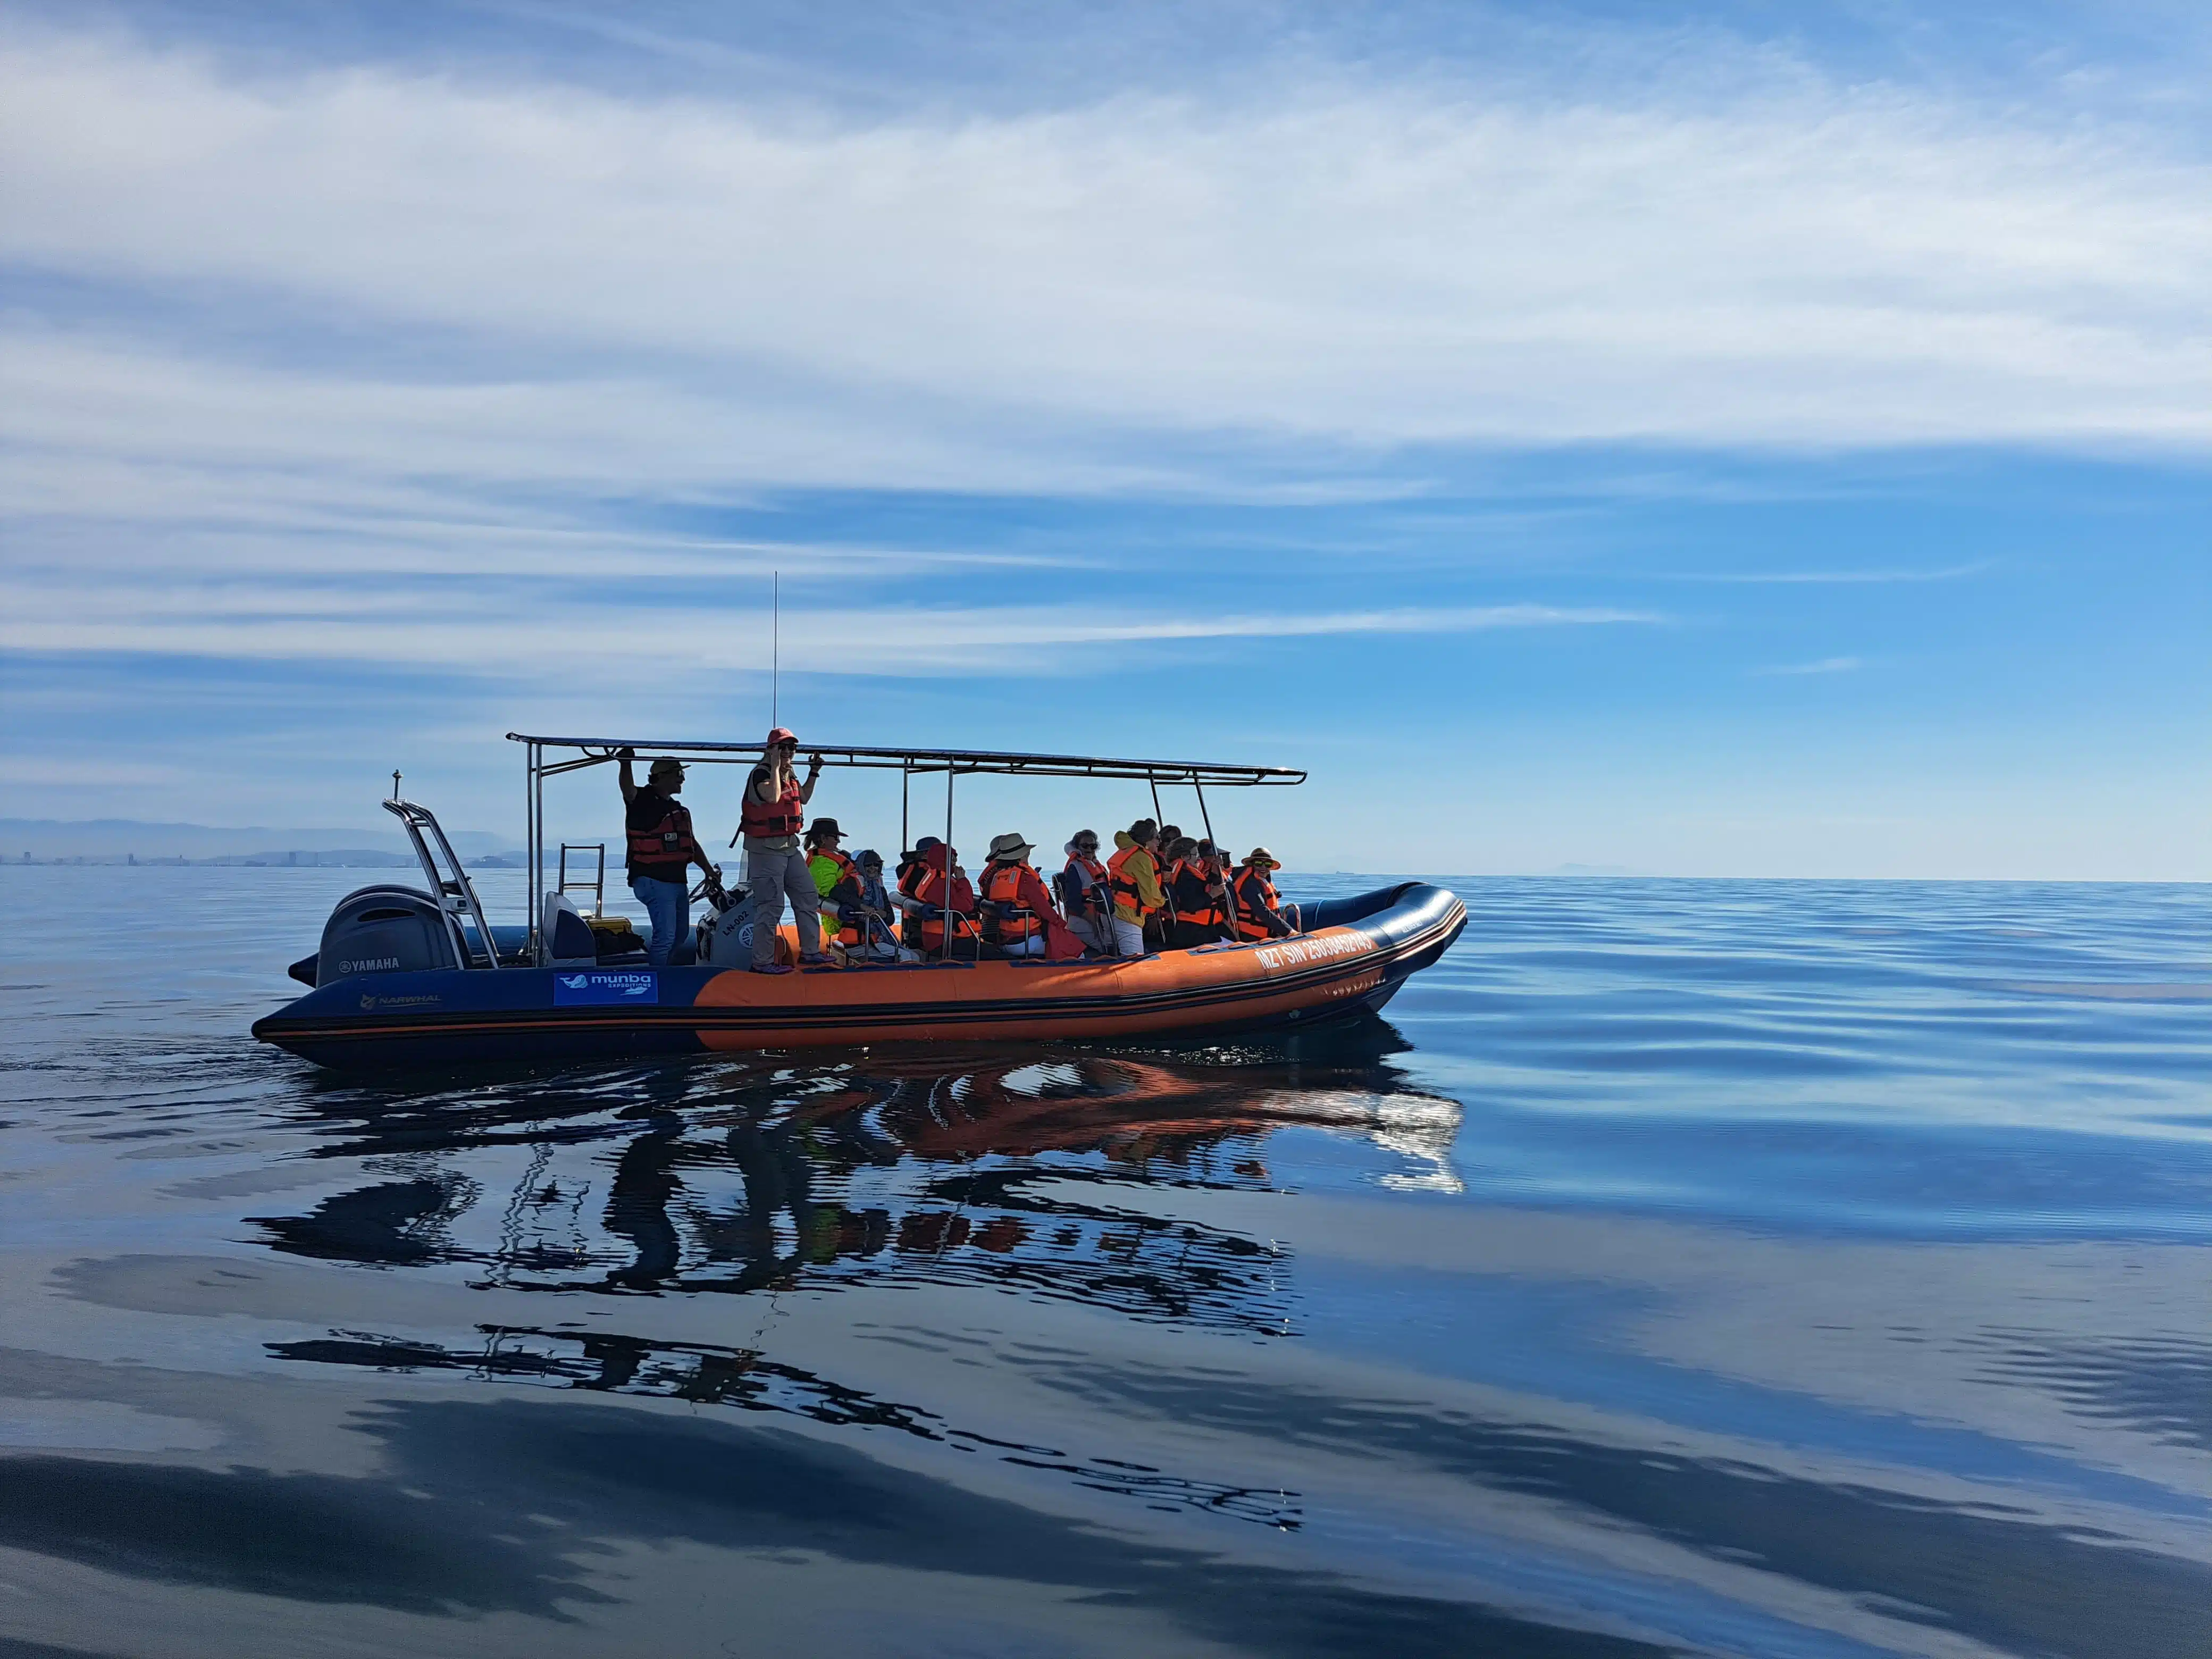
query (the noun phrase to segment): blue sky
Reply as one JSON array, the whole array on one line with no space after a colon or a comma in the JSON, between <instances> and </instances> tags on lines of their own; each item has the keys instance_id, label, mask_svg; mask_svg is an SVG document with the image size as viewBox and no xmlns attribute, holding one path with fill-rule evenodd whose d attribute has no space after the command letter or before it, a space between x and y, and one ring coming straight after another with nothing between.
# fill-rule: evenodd
<instances>
[{"instance_id":1,"label":"blue sky","mask_svg":"<svg viewBox=\"0 0 2212 1659\"><path fill-rule=\"evenodd\" d=\"M2212 879L2212 27L2200 6L1315 6L1133 7L13 6L0 15L0 815L368 826L393 766L453 823L520 831L509 729L750 737L767 723L768 573L782 572L785 717L822 738L1254 760L1310 767L1307 787L1231 803L1220 827L1304 867L1540 872L1571 862L1678 873ZM1012 823L1047 844L1142 805L1116 790L978 790L971 839ZM834 776L822 803L887 847L896 799ZM601 792L580 785L556 829L603 831ZM696 803L719 823L731 791L706 779Z\"/></svg>"}]
</instances>

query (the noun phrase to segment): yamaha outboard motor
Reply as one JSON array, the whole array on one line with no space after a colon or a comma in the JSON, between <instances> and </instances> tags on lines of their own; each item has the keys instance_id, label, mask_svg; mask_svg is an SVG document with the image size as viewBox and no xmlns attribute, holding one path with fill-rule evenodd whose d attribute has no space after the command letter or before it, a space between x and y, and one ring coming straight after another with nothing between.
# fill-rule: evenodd
<instances>
[{"instance_id":1,"label":"yamaha outboard motor","mask_svg":"<svg viewBox=\"0 0 2212 1659\"><path fill-rule=\"evenodd\" d=\"M315 983L319 986L354 975L459 968L447 924L434 898L415 889L385 884L360 890L339 902L324 929L315 968Z\"/></svg>"}]
</instances>

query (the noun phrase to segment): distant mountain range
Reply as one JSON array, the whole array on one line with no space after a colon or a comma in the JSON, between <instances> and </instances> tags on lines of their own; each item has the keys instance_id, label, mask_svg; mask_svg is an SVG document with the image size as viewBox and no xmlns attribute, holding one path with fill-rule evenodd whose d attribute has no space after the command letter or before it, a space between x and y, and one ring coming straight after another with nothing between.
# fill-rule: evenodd
<instances>
[{"instance_id":1,"label":"distant mountain range","mask_svg":"<svg viewBox=\"0 0 2212 1659\"><path fill-rule=\"evenodd\" d=\"M213 826L121 819L69 820L0 818L0 862L179 863L235 865L331 865L373 867L411 867L416 860L403 836L345 830ZM526 849L512 838L478 830L448 830L456 851L470 862L498 865L505 855L520 856Z\"/></svg>"}]
</instances>

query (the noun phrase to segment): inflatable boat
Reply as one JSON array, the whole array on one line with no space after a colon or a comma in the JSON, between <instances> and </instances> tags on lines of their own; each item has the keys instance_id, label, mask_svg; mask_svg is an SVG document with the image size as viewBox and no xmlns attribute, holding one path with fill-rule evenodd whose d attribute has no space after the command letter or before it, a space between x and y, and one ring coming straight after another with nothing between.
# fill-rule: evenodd
<instances>
[{"instance_id":1,"label":"inflatable boat","mask_svg":"<svg viewBox=\"0 0 2212 1659\"><path fill-rule=\"evenodd\" d=\"M1303 1029L1381 1008L1413 974L1437 961L1463 928L1466 911L1452 893L1409 882L1306 906L1295 937L1072 961L847 960L770 976L709 960L653 967L629 930L592 926L557 887L529 927L493 927L434 814L397 794L384 805L400 818L424 871L429 890L381 884L349 895L334 911L317 952L291 968L313 990L255 1024L253 1036L323 1066L349 1068L959 1041L1136 1039ZM832 765L898 765L906 778L945 773L949 802L953 778L975 773L1137 779L1153 787L1185 782L1203 788L1303 779L1286 769L949 751L824 750ZM612 759L624 748L754 762L760 745L654 744L522 737L531 747L531 892L541 892L545 865L539 834L544 777ZM712 945L704 927L682 953ZM584 757L549 762L563 747Z\"/></svg>"}]
</instances>

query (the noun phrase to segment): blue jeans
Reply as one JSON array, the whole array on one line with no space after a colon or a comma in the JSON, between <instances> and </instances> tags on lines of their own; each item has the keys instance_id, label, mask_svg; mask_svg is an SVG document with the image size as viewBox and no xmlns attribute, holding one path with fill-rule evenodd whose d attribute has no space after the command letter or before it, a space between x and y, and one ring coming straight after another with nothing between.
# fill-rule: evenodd
<instances>
[{"instance_id":1,"label":"blue jeans","mask_svg":"<svg viewBox=\"0 0 2212 1659\"><path fill-rule=\"evenodd\" d=\"M655 967L669 965L672 950L684 941L689 929L688 886L682 881L671 882L647 877L634 877L630 883L631 890L648 912L651 929L647 949L650 963Z\"/></svg>"}]
</instances>

